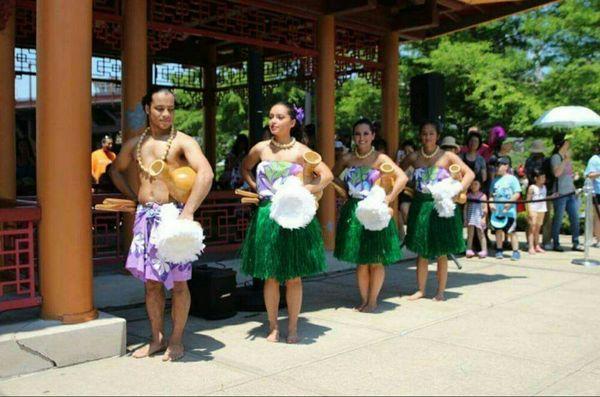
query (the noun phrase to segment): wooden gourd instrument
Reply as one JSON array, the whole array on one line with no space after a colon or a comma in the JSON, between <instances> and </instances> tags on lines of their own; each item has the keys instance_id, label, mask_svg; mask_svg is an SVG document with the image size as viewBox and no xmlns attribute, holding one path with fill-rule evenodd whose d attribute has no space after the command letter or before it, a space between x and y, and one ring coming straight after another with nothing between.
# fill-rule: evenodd
<instances>
[{"instance_id":1,"label":"wooden gourd instrument","mask_svg":"<svg viewBox=\"0 0 600 397\"><path fill-rule=\"evenodd\" d=\"M322 161L321 155L316 152L312 151L308 151L303 155L304 165L302 174L298 175L304 185L309 185L315 178L315 169ZM313 195L318 202L322 198L323 192L321 191Z\"/></svg>"},{"instance_id":2,"label":"wooden gourd instrument","mask_svg":"<svg viewBox=\"0 0 600 397\"><path fill-rule=\"evenodd\" d=\"M395 182L394 167L389 163L384 163L379 166L380 176L375 182L375 184L380 185L385 191L386 195L390 194L393 188Z\"/></svg>"},{"instance_id":3,"label":"wooden gourd instrument","mask_svg":"<svg viewBox=\"0 0 600 397\"><path fill-rule=\"evenodd\" d=\"M149 171L150 176L161 179L167 186L169 190L170 196L180 203L185 203L189 197L197 174L191 167L187 166L179 167L171 170L163 160L157 159L150 164Z\"/></svg>"},{"instance_id":4,"label":"wooden gourd instrument","mask_svg":"<svg viewBox=\"0 0 600 397\"><path fill-rule=\"evenodd\" d=\"M452 178L458 181L461 181L463 177L462 172L460 166L456 164L452 164L449 168L449 171ZM454 202L458 204L465 204L467 200L467 196L465 192L463 191L462 191L454 198Z\"/></svg>"}]
</instances>

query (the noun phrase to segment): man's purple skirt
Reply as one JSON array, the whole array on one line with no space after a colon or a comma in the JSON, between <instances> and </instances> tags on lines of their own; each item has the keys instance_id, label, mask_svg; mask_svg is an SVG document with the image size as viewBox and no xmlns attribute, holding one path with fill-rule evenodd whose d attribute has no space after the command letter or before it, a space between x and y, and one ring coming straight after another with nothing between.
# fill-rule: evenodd
<instances>
[{"instance_id":1,"label":"man's purple skirt","mask_svg":"<svg viewBox=\"0 0 600 397\"><path fill-rule=\"evenodd\" d=\"M136 213L133 231L133 239L126 263L126 269L130 271L132 275L142 281L151 280L163 283L167 289L173 289L174 282L191 280L192 267L192 263L180 264L171 264L159 258L155 244L155 231L161 221L160 217L162 205L150 202L143 205L138 205ZM179 206L180 211L183 209Z\"/></svg>"}]
</instances>

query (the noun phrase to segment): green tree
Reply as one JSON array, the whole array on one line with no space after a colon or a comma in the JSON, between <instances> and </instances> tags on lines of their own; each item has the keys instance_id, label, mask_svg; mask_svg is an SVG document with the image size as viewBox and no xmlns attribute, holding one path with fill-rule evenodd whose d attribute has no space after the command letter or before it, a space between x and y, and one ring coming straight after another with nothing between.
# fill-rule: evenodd
<instances>
[{"instance_id":1,"label":"green tree","mask_svg":"<svg viewBox=\"0 0 600 397\"><path fill-rule=\"evenodd\" d=\"M455 126L453 133L460 140L468 125L477 124L485 130L500 122L512 136L537 136L549 138L554 131L534 129L532 124L545 111L558 105L581 105L600 111L600 7L600 0L564 0L542 8L432 40L407 44L400 47L399 84L399 121L402 137L414 137L415 129L410 120L409 84L411 77L422 73L439 72L445 76L446 126ZM362 78L353 77L342 84L336 91L336 129L338 133L348 133L353 123L362 116L378 121L381 117L381 89ZM247 100L234 92L228 92L221 97L218 104L218 159L223 159L238 133L247 131ZM265 119L271 105L281 100L304 106L305 86L289 80L278 84L265 87L264 105ZM193 96L187 97L178 95L178 100L183 106L178 108L176 120L187 133L196 134L203 129L202 113L197 111ZM582 129L572 132L574 157L581 163L600 139L598 130ZM231 74L230 83L240 84L239 75ZM269 79L288 78L285 71L282 76L268 76Z\"/></svg>"},{"instance_id":2,"label":"green tree","mask_svg":"<svg viewBox=\"0 0 600 397\"><path fill-rule=\"evenodd\" d=\"M248 133L247 101L234 91L230 91L223 94L218 102L217 115L217 161L223 160L231 148L236 137L240 133Z\"/></svg>"},{"instance_id":3,"label":"green tree","mask_svg":"<svg viewBox=\"0 0 600 397\"><path fill-rule=\"evenodd\" d=\"M193 136L203 137L203 133L204 117L199 105L200 103L200 93L188 91L181 89L176 89L174 92L176 97L177 105L177 109L175 113L175 125L179 130Z\"/></svg>"},{"instance_id":4,"label":"green tree","mask_svg":"<svg viewBox=\"0 0 600 397\"><path fill-rule=\"evenodd\" d=\"M366 117L373 121L381 119L381 88L375 87L363 78L348 79L336 91L336 130L342 134L351 134L352 125L361 117Z\"/></svg>"}]
</instances>

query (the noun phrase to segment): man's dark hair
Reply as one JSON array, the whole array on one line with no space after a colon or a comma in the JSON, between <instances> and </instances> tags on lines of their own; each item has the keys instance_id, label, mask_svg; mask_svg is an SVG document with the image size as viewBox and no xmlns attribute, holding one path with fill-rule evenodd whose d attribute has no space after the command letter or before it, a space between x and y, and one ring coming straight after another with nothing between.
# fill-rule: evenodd
<instances>
[{"instance_id":1,"label":"man's dark hair","mask_svg":"<svg viewBox=\"0 0 600 397\"><path fill-rule=\"evenodd\" d=\"M174 96L174 94L169 88L157 86L151 86L143 97L141 101L143 106L150 106L152 102L152 98L154 94L159 93L166 93L170 94Z\"/></svg>"}]
</instances>

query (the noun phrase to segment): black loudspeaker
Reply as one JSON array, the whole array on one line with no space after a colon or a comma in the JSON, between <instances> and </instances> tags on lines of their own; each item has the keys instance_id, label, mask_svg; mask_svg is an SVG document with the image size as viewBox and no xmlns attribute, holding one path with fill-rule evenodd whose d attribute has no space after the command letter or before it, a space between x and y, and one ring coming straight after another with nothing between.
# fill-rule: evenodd
<instances>
[{"instance_id":1,"label":"black loudspeaker","mask_svg":"<svg viewBox=\"0 0 600 397\"><path fill-rule=\"evenodd\" d=\"M439 73L428 73L412 77L410 83L410 109L411 119L414 124L418 125L426 121L436 121L440 126L443 124L444 114L445 95L444 84L444 76Z\"/></svg>"},{"instance_id":2,"label":"black loudspeaker","mask_svg":"<svg viewBox=\"0 0 600 397\"><path fill-rule=\"evenodd\" d=\"M264 281L259 279L254 278L252 284L238 288L236 292L237 298L237 307L238 311L247 312L265 312L266 310L263 291ZM285 285L283 282L280 286L280 297L279 308L281 309L287 306Z\"/></svg>"},{"instance_id":3,"label":"black loudspeaker","mask_svg":"<svg viewBox=\"0 0 600 397\"><path fill-rule=\"evenodd\" d=\"M191 293L191 304L190 313L195 316L211 320L222 319L232 317L237 313L236 308L236 272L229 268L216 268L205 265L198 265L193 267L192 274L192 279L187 282Z\"/></svg>"}]
</instances>

